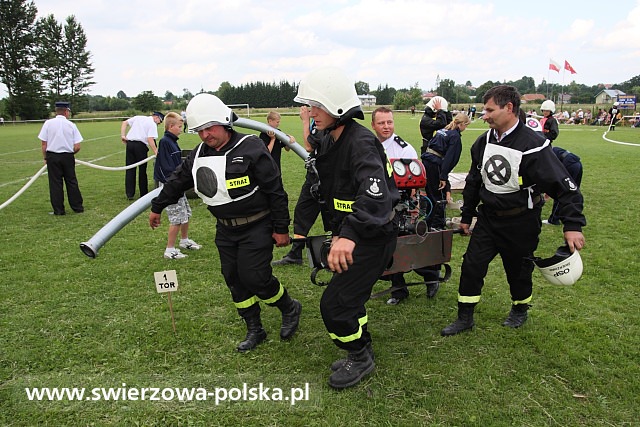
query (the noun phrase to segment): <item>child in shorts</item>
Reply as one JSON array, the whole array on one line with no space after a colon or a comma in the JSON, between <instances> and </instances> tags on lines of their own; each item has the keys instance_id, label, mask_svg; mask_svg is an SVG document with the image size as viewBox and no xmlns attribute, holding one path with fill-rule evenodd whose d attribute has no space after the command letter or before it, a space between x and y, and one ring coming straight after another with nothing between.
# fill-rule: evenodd
<instances>
[{"instance_id":1,"label":"child in shorts","mask_svg":"<svg viewBox=\"0 0 640 427\"><path fill-rule=\"evenodd\" d=\"M183 121L180 115L174 112L169 112L165 117L165 132L159 143L154 170L154 179L159 182L161 187L182 162L182 152L178 144L178 136L182 133ZM164 258L171 259L181 259L188 256L175 247L178 234L182 235L178 247L190 250L197 250L201 248L199 244L192 240L188 236L189 222L192 212L186 196L183 194L178 203L168 206L166 210L170 224L168 234L167 246L164 252Z\"/></svg>"}]
</instances>

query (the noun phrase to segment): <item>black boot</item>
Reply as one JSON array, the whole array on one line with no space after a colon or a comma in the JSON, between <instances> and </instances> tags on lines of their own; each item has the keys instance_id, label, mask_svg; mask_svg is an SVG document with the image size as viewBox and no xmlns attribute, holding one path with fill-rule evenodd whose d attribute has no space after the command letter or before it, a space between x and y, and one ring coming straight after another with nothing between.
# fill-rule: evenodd
<instances>
[{"instance_id":1,"label":"black boot","mask_svg":"<svg viewBox=\"0 0 640 427\"><path fill-rule=\"evenodd\" d=\"M375 364L369 352L366 347L364 347L357 351L349 352L345 363L331 375L328 382L330 386L337 389L341 389L353 386L362 380L363 377L372 372L375 367Z\"/></svg>"},{"instance_id":2,"label":"black boot","mask_svg":"<svg viewBox=\"0 0 640 427\"><path fill-rule=\"evenodd\" d=\"M347 361L347 358L343 358L333 362L330 367L331 371L336 371L342 367ZM374 351L373 351L371 342L370 342L366 344L365 348L369 353L371 357L372 360L375 361L375 356Z\"/></svg>"},{"instance_id":3,"label":"black boot","mask_svg":"<svg viewBox=\"0 0 640 427\"><path fill-rule=\"evenodd\" d=\"M295 241L292 243L292 247L288 253L280 260L272 262L272 266L279 266L291 264L301 265L303 264L302 253L305 246L305 241Z\"/></svg>"},{"instance_id":4,"label":"black boot","mask_svg":"<svg viewBox=\"0 0 640 427\"><path fill-rule=\"evenodd\" d=\"M250 350L254 348L259 344L266 340L267 336L266 331L263 329L259 315L244 318L247 326L247 334L245 340L238 344L237 349L240 352L245 352Z\"/></svg>"},{"instance_id":5,"label":"black boot","mask_svg":"<svg viewBox=\"0 0 640 427\"><path fill-rule=\"evenodd\" d=\"M474 325L474 321L473 316L475 304L462 303L458 303L458 318L452 323L446 327L441 331L441 336L450 336L455 335L466 330L472 329Z\"/></svg>"},{"instance_id":6,"label":"black boot","mask_svg":"<svg viewBox=\"0 0 640 427\"><path fill-rule=\"evenodd\" d=\"M523 325L526 321L528 317L527 311L530 305L526 304L516 304L518 305L513 305L508 316L502 325L507 326L513 328L518 328Z\"/></svg>"},{"instance_id":7,"label":"black boot","mask_svg":"<svg viewBox=\"0 0 640 427\"><path fill-rule=\"evenodd\" d=\"M440 282L431 282L433 283L429 283L425 286L427 286L426 296L430 299L435 297L440 287Z\"/></svg>"},{"instance_id":8,"label":"black boot","mask_svg":"<svg viewBox=\"0 0 640 427\"><path fill-rule=\"evenodd\" d=\"M302 304L298 300L290 298L287 294L286 298L290 301L286 309L281 309L282 315L282 321L280 333L281 340L287 340L291 338L295 333L298 328L302 308Z\"/></svg>"}]
</instances>

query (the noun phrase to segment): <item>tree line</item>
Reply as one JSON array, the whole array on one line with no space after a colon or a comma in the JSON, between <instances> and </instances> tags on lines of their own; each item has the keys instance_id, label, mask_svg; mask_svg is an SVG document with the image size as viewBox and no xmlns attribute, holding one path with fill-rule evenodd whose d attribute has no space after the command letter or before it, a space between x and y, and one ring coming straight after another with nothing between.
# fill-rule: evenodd
<instances>
[{"instance_id":1,"label":"tree line","mask_svg":"<svg viewBox=\"0 0 640 427\"><path fill-rule=\"evenodd\" d=\"M46 118L55 101L63 96L76 106L94 83L92 79L94 70L90 61L91 53L86 49L87 43L86 34L82 26L73 15L69 16L60 24L52 14L36 20L37 9L33 1L21 0L0 0L0 80L7 87L8 97L4 102L4 110L13 121L18 117L24 120Z\"/></svg>"}]
</instances>

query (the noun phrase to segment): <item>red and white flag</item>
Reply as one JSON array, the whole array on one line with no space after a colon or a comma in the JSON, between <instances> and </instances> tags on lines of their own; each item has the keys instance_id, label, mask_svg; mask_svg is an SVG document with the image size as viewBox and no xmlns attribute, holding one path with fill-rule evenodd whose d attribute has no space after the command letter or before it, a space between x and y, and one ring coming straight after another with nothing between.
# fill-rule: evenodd
<instances>
[{"instance_id":1,"label":"red and white flag","mask_svg":"<svg viewBox=\"0 0 640 427\"><path fill-rule=\"evenodd\" d=\"M576 74L577 73L571 65L565 60L564 68L572 74Z\"/></svg>"},{"instance_id":2,"label":"red and white flag","mask_svg":"<svg viewBox=\"0 0 640 427\"><path fill-rule=\"evenodd\" d=\"M555 61L552 59L550 59L549 68L551 70L555 71L559 73L560 69L560 64Z\"/></svg>"}]
</instances>

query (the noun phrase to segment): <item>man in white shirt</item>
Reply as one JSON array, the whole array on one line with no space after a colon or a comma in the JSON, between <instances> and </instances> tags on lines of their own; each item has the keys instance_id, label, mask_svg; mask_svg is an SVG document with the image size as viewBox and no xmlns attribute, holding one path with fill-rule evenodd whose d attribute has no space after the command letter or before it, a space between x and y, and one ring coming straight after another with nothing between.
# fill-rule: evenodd
<instances>
[{"instance_id":1,"label":"man in white shirt","mask_svg":"<svg viewBox=\"0 0 640 427\"><path fill-rule=\"evenodd\" d=\"M121 125L121 140L126 146L126 165L129 166L139 162L145 160L150 146L155 156L157 155L156 138L158 138L157 126L164 120L164 114L155 111L151 116L135 116L123 121ZM131 168L126 170L125 181L125 187L126 195L129 200L133 200L135 194L136 174L136 168ZM147 166L146 162L138 165L138 184L141 197L148 193L148 179L146 170ZM128 125L130 128L129 132L124 135Z\"/></svg>"},{"instance_id":2,"label":"man in white shirt","mask_svg":"<svg viewBox=\"0 0 640 427\"><path fill-rule=\"evenodd\" d=\"M83 139L76 125L68 120L71 111L68 102L55 102L56 117L45 122L38 136L41 141L43 158L47 166L51 204L53 208L53 215L65 215L63 180L66 186L68 201L74 212L81 214L84 210L82 196L80 192L75 171L75 155L80 149L80 143Z\"/></svg>"},{"instance_id":3,"label":"man in white shirt","mask_svg":"<svg viewBox=\"0 0 640 427\"><path fill-rule=\"evenodd\" d=\"M371 126L384 148L388 159L419 159L416 150L408 143L394 133L395 129L392 110L385 107L380 107L372 112L372 121ZM392 292L391 296L386 303L392 305L396 305L409 296L409 291L405 286L406 284L403 273L396 273L389 277L392 287L401 288ZM422 276L427 284L427 298L434 298L439 288L439 269L425 267L415 270L418 274Z\"/></svg>"}]
</instances>

